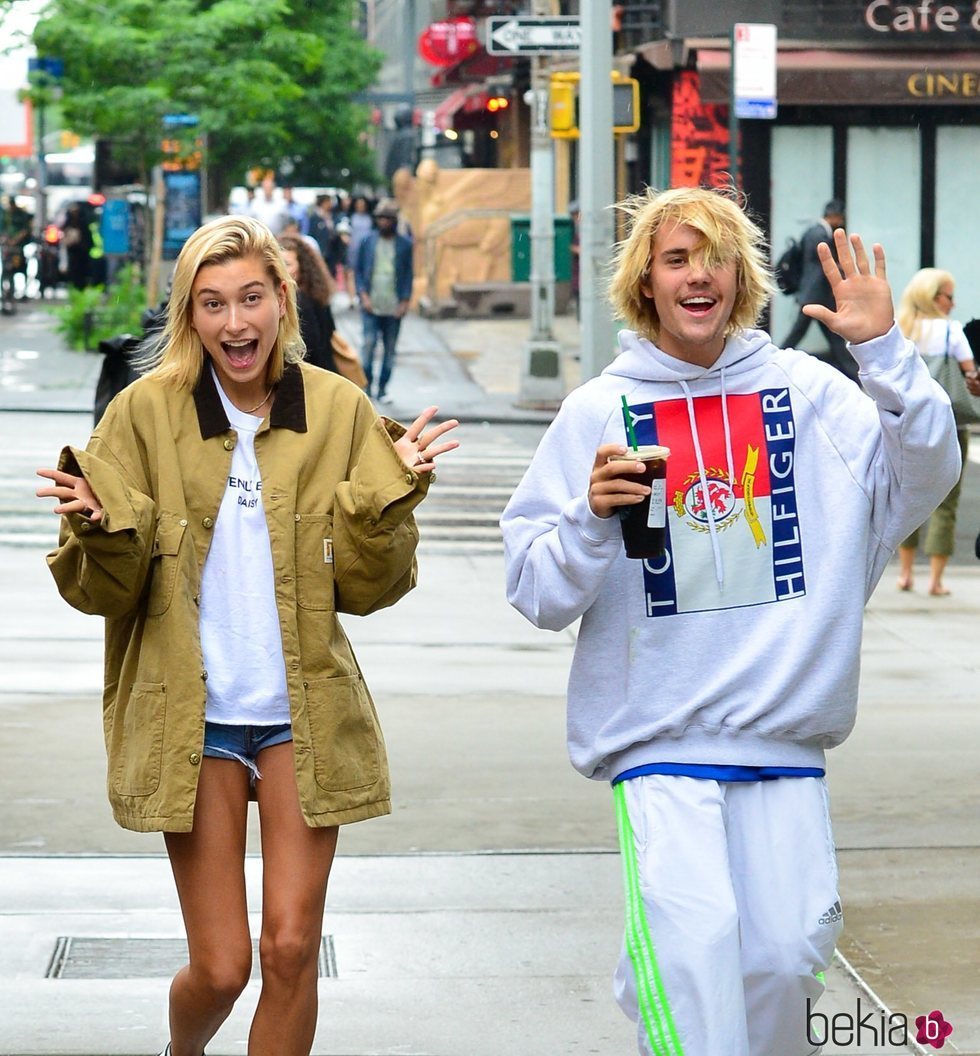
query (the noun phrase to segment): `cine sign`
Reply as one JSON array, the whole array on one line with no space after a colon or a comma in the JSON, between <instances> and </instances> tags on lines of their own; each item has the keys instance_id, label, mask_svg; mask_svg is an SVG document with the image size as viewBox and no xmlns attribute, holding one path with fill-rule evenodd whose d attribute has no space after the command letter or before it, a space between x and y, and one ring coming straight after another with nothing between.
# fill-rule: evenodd
<instances>
[{"instance_id":1,"label":"cine sign","mask_svg":"<svg viewBox=\"0 0 980 1056\"><path fill-rule=\"evenodd\" d=\"M776 93L777 41L775 24L762 24L736 23L733 28L732 41L732 95L735 114L739 119L772 119L776 117L777 107Z\"/></svg>"}]
</instances>

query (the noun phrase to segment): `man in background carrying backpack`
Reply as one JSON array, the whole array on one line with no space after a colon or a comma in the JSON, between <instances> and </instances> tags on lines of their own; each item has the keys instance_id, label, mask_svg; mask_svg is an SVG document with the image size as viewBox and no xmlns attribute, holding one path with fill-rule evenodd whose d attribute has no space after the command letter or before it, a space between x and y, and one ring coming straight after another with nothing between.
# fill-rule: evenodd
<instances>
[{"instance_id":1,"label":"man in background carrying backpack","mask_svg":"<svg viewBox=\"0 0 980 1056\"><path fill-rule=\"evenodd\" d=\"M800 310L791 330L781 343L783 347L798 348L814 319L802 313L802 306L808 304L820 304L830 309L834 308L834 298L817 254L817 246L822 242L826 242L834 255L833 231L845 227L845 205L840 199L833 199L826 204L822 219L807 229L800 240L801 260L801 271L798 288L794 292ZM818 323L830 348L827 361L853 380L857 381L857 367L853 358L848 352L844 340L822 323Z\"/></svg>"}]
</instances>

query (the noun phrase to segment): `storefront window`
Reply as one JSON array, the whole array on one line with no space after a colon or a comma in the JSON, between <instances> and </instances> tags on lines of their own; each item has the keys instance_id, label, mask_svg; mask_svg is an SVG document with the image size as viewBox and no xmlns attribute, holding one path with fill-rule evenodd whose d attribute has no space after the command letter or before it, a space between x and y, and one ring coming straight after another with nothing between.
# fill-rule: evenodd
<instances>
[{"instance_id":1,"label":"storefront window","mask_svg":"<svg viewBox=\"0 0 980 1056\"><path fill-rule=\"evenodd\" d=\"M828 126L777 126L772 129L771 178L773 191L771 221L773 260L778 259L789 237L799 239L804 231L820 218L825 204L833 195L833 144L832 129ZM798 307L793 297L777 293L773 300L771 320L772 335L777 342L790 330L797 316ZM809 329L802 343L807 351L819 351L827 347L819 327L815 323Z\"/></svg>"},{"instance_id":2,"label":"storefront window","mask_svg":"<svg viewBox=\"0 0 980 1056\"><path fill-rule=\"evenodd\" d=\"M971 220L976 211L978 136L977 127L961 126L940 126L937 130L936 184L936 234L935 265L951 271L956 280L956 303L953 316L963 322L980 316L980 266L978 262L976 226Z\"/></svg>"},{"instance_id":3,"label":"storefront window","mask_svg":"<svg viewBox=\"0 0 980 1056\"><path fill-rule=\"evenodd\" d=\"M920 212L921 168L919 133L917 129L852 127L848 129L847 169L847 217L849 229L861 234L866 246L879 241L886 249L888 276L897 299L905 285L920 266L921 231Z\"/></svg>"}]
</instances>

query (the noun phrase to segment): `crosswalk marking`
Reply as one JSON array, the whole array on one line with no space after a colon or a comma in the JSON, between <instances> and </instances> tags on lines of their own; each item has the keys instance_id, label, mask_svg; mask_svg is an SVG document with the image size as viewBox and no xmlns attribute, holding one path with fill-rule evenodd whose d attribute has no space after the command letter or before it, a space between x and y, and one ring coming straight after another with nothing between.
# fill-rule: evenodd
<instances>
[{"instance_id":1,"label":"crosswalk marking","mask_svg":"<svg viewBox=\"0 0 980 1056\"><path fill-rule=\"evenodd\" d=\"M462 448L439 459L437 477L415 514L420 534L420 550L427 554L481 554L502 553L503 547L498 519L533 456L538 431L521 436L473 429L461 437ZM0 467L0 546L46 552L57 546L59 521L51 512L52 503L38 500L34 493L41 480L33 475L37 466L53 464L64 441L79 443L76 437L62 435L63 424L40 415L32 415L30 421L12 423L3 436L4 459ZM21 429L29 425L34 434Z\"/></svg>"}]
</instances>

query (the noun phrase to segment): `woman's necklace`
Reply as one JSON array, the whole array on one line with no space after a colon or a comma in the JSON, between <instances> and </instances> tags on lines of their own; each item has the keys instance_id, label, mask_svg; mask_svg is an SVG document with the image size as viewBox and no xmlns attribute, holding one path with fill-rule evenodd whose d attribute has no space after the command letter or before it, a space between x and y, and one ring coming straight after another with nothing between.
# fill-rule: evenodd
<instances>
[{"instance_id":1,"label":"woman's necklace","mask_svg":"<svg viewBox=\"0 0 980 1056\"><path fill-rule=\"evenodd\" d=\"M273 393L274 389L269 389L262 401L250 409L241 409L243 414L252 414L264 405L269 400Z\"/></svg>"}]
</instances>

